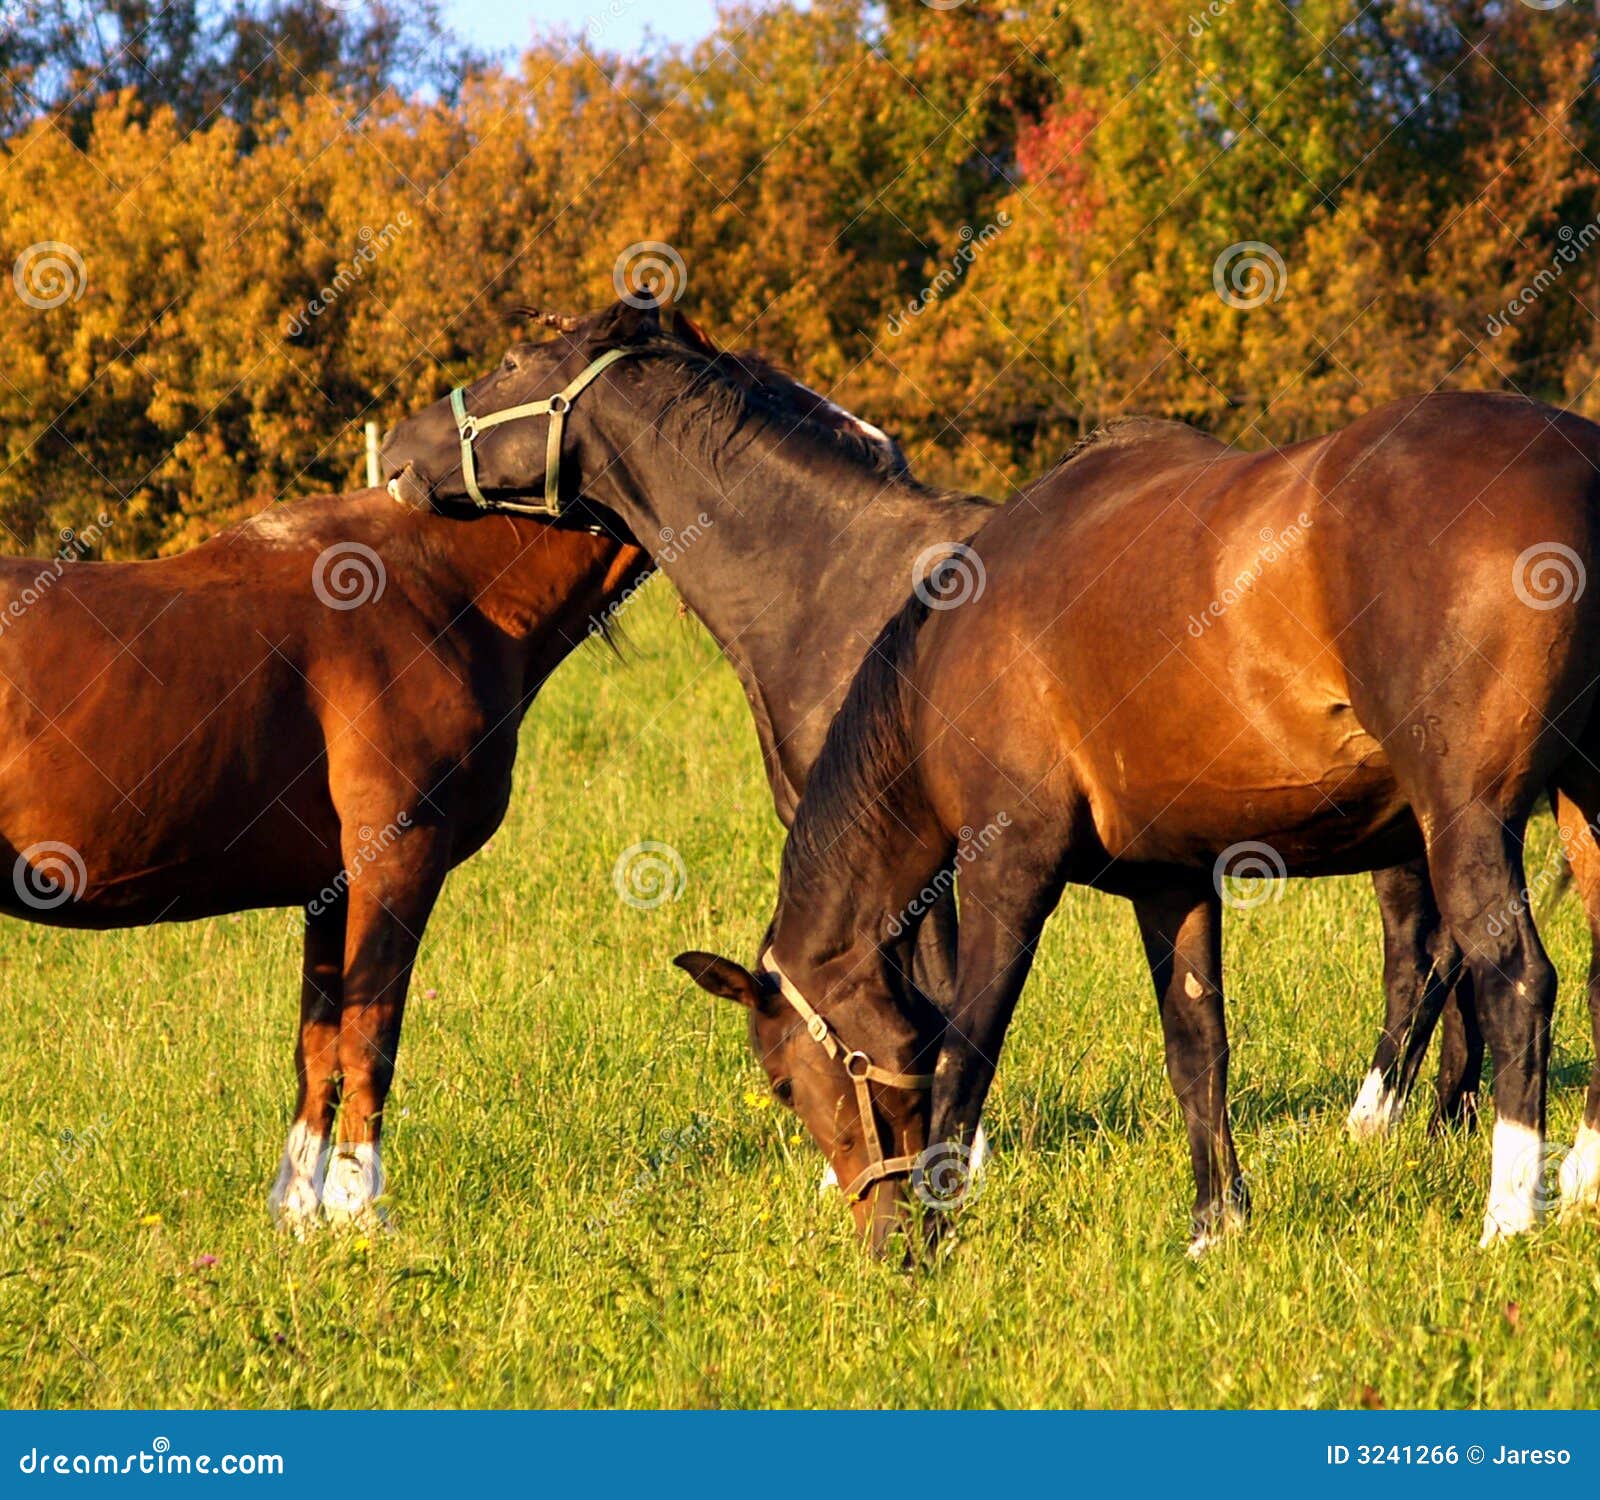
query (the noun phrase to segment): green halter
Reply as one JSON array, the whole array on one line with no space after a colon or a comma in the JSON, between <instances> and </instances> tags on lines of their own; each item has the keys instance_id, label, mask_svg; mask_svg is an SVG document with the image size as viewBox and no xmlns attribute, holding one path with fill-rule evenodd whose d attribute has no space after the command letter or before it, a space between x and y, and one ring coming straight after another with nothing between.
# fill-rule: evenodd
<instances>
[{"instance_id":1,"label":"green halter","mask_svg":"<svg viewBox=\"0 0 1600 1500\"><path fill-rule=\"evenodd\" d=\"M465 411L464 386L452 389L450 401L461 442L461 469L466 492L479 508L560 519L563 507L560 492L560 474L564 418L577 396L614 362L641 351L629 348L614 348L596 358L562 390L550 397L478 416ZM473 448L474 440L479 433L512 420L549 415L544 493L540 501L520 502L487 499L478 486Z\"/></svg>"}]
</instances>

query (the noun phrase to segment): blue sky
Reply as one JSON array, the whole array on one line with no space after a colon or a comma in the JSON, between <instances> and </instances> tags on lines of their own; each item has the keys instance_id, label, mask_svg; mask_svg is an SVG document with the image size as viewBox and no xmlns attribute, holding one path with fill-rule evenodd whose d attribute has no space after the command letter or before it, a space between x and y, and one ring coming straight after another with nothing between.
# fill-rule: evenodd
<instances>
[{"instance_id":1,"label":"blue sky","mask_svg":"<svg viewBox=\"0 0 1600 1500\"><path fill-rule=\"evenodd\" d=\"M594 21L599 43L609 49L633 52L645 46L647 32L671 42L694 40L710 32L715 20L715 0L444 0L443 10L449 23L465 39L489 49L518 49L527 43L536 28L558 25L586 32Z\"/></svg>"}]
</instances>

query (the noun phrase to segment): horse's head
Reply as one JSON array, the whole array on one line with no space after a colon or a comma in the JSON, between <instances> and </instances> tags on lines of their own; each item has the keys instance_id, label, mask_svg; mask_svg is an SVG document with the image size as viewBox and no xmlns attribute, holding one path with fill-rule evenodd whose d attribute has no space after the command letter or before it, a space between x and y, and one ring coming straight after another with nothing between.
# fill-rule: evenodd
<instances>
[{"instance_id":1,"label":"horse's head","mask_svg":"<svg viewBox=\"0 0 1600 1500\"><path fill-rule=\"evenodd\" d=\"M937 1048L938 1035L907 1020L875 976L849 976L817 990L818 1010L768 951L755 974L732 960L702 952L681 953L675 960L703 989L746 1007L751 1046L768 1077L774 1095L796 1114L825 1154L850 1205L857 1232L879 1254L906 1220L910 1180L923 1172L933 1077L919 1072Z\"/></svg>"},{"instance_id":2,"label":"horse's head","mask_svg":"<svg viewBox=\"0 0 1600 1500\"><path fill-rule=\"evenodd\" d=\"M850 435L864 446L870 460L888 472L905 472L905 457L893 439L782 372L752 351L722 354L697 325L676 310L633 299L586 317L524 310L522 315L553 331L550 339L513 343L498 368L398 423L387 435L381 457L391 495L414 508L445 510L462 505L529 512L556 518L616 461L619 444L598 439L591 409L607 401L639 402L641 386L606 378L614 366L631 358L676 361L692 374L711 373L729 385L760 395L780 413Z\"/></svg>"}]
</instances>

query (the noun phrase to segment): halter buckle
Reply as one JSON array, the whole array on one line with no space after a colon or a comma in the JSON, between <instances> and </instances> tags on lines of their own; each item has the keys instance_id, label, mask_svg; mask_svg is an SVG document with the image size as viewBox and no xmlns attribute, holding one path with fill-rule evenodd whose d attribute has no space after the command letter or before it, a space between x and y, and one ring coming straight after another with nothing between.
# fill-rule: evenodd
<instances>
[{"instance_id":1,"label":"halter buckle","mask_svg":"<svg viewBox=\"0 0 1600 1500\"><path fill-rule=\"evenodd\" d=\"M820 1044L824 1043L828 1035L828 1027L826 1022L820 1014L813 1014L806 1022L806 1028L811 1038Z\"/></svg>"},{"instance_id":2,"label":"halter buckle","mask_svg":"<svg viewBox=\"0 0 1600 1500\"><path fill-rule=\"evenodd\" d=\"M477 418L471 413L464 415L459 425L459 436L469 442L474 441L478 434Z\"/></svg>"}]
</instances>

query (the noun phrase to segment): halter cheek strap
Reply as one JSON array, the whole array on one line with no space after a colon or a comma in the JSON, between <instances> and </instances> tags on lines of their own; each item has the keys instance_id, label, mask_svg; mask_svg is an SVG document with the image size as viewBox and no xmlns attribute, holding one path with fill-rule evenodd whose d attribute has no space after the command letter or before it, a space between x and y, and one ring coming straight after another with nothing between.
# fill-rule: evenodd
<instances>
[{"instance_id":1,"label":"halter cheek strap","mask_svg":"<svg viewBox=\"0 0 1600 1500\"><path fill-rule=\"evenodd\" d=\"M781 995L802 1019L809 1035L821 1046L830 1058L841 1063L853 1083L862 1134L872 1160L843 1190L846 1201L857 1202L872 1184L885 1178L911 1174L918 1159L905 1155L885 1159L870 1090L870 1082L908 1090L931 1089L935 1080L932 1074L904 1074L875 1065L864 1052L847 1048L824 1017L813 1008L772 957L770 949L762 956L761 967L776 981Z\"/></svg>"},{"instance_id":2,"label":"halter cheek strap","mask_svg":"<svg viewBox=\"0 0 1600 1500\"><path fill-rule=\"evenodd\" d=\"M467 494L479 508L560 519L563 508L560 479L564 418L579 394L616 361L642 351L629 348L615 348L592 360L564 389L548 397L482 415L468 413L465 406L465 386L452 389L449 402L457 425L460 442L462 480ZM473 443L478 434L510 421L548 415L544 494L539 501L517 502L486 499L477 481Z\"/></svg>"}]
</instances>

